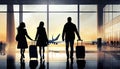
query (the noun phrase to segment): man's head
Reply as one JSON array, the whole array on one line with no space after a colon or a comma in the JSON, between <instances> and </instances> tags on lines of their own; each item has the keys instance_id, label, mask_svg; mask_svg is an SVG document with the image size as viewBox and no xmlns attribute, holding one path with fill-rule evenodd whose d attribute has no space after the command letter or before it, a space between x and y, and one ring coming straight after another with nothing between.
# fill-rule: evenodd
<instances>
[{"instance_id":1,"label":"man's head","mask_svg":"<svg viewBox=\"0 0 120 69\"><path fill-rule=\"evenodd\" d=\"M67 18L68 22L71 22L73 20L71 19L73 18L69 17Z\"/></svg>"}]
</instances>

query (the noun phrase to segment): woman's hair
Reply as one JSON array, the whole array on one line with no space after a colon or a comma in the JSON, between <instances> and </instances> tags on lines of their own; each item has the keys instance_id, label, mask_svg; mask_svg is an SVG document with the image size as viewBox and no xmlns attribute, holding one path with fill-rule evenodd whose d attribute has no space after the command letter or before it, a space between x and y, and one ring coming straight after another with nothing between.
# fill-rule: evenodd
<instances>
[{"instance_id":1,"label":"woman's hair","mask_svg":"<svg viewBox=\"0 0 120 69\"><path fill-rule=\"evenodd\" d=\"M39 25L39 27L43 27L44 26L44 22L42 20Z\"/></svg>"},{"instance_id":2,"label":"woman's hair","mask_svg":"<svg viewBox=\"0 0 120 69\"><path fill-rule=\"evenodd\" d=\"M18 28L24 28L25 27L25 23L23 22L21 22Z\"/></svg>"}]
</instances>

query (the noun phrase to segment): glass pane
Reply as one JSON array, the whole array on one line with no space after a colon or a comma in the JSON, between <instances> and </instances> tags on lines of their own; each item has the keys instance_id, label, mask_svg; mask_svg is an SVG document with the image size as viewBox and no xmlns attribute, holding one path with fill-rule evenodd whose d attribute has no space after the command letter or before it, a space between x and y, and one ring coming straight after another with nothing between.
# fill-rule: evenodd
<instances>
[{"instance_id":1,"label":"glass pane","mask_svg":"<svg viewBox=\"0 0 120 69\"><path fill-rule=\"evenodd\" d=\"M19 25L19 13L14 13L14 17L15 23L15 36L17 33L17 28Z\"/></svg>"},{"instance_id":2,"label":"glass pane","mask_svg":"<svg viewBox=\"0 0 120 69\"><path fill-rule=\"evenodd\" d=\"M120 5L113 5L113 10L116 11L120 11Z\"/></svg>"},{"instance_id":3,"label":"glass pane","mask_svg":"<svg viewBox=\"0 0 120 69\"><path fill-rule=\"evenodd\" d=\"M80 11L97 11L97 5L80 5Z\"/></svg>"},{"instance_id":4,"label":"glass pane","mask_svg":"<svg viewBox=\"0 0 120 69\"><path fill-rule=\"evenodd\" d=\"M120 13L113 13L113 18L118 17L120 17Z\"/></svg>"},{"instance_id":5,"label":"glass pane","mask_svg":"<svg viewBox=\"0 0 120 69\"><path fill-rule=\"evenodd\" d=\"M58 14L54 13L50 13L50 27L49 25L50 31L50 32L49 36L51 40L52 36L56 36L55 37L59 34L60 34L60 36L59 40L61 41L61 37L64 25L65 23L66 25L67 19L68 17L72 17L72 22L76 25L77 25L77 14L75 13L56 13ZM76 26L76 27L77 27L78 26Z\"/></svg>"},{"instance_id":6,"label":"glass pane","mask_svg":"<svg viewBox=\"0 0 120 69\"><path fill-rule=\"evenodd\" d=\"M14 5L14 11L19 11L19 5Z\"/></svg>"},{"instance_id":7,"label":"glass pane","mask_svg":"<svg viewBox=\"0 0 120 69\"><path fill-rule=\"evenodd\" d=\"M0 5L0 11L7 11L7 5Z\"/></svg>"},{"instance_id":8,"label":"glass pane","mask_svg":"<svg viewBox=\"0 0 120 69\"><path fill-rule=\"evenodd\" d=\"M0 13L0 20L1 18L0 23L0 41L1 41L5 42L6 40L6 25L7 27L6 22L7 19L6 18L6 13Z\"/></svg>"},{"instance_id":9,"label":"glass pane","mask_svg":"<svg viewBox=\"0 0 120 69\"><path fill-rule=\"evenodd\" d=\"M50 6L49 10L52 11L77 11L77 5L50 5L49 8Z\"/></svg>"},{"instance_id":10,"label":"glass pane","mask_svg":"<svg viewBox=\"0 0 120 69\"><path fill-rule=\"evenodd\" d=\"M23 11L47 11L47 6L45 5L23 5Z\"/></svg>"},{"instance_id":11,"label":"glass pane","mask_svg":"<svg viewBox=\"0 0 120 69\"><path fill-rule=\"evenodd\" d=\"M6 13L0 13L0 43L2 41L3 43L6 44L6 27L7 27L6 22L7 22L6 16L7 16ZM1 54L1 49L0 49L0 69L6 69L7 68L7 60L6 60L6 55L3 55ZM1 48L1 47L0 47Z\"/></svg>"},{"instance_id":12,"label":"glass pane","mask_svg":"<svg viewBox=\"0 0 120 69\"><path fill-rule=\"evenodd\" d=\"M113 7L112 5L107 5L104 7L104 11L112 11Z\"/></svg>"},{"instance_id":13,"label":"glass pane","mask_svg":"<svg viewBox=\"0 0 120 69\"><path fill-rule=\"evenodd\" d=\"M29 35L32 39L34 39L36 35L37 28L39 25L40 21L43 21L44 22L44 26L46 29L46 33L47 31L47 19L46 21L47 18L45 13L24 13L23 16L23 22L27 23L26 24L26 28Z\"/></svg>"},{"instance_id":14,"label":"glass pane","mask_svg":"<svg viewBox=\"0 0 120 69\"><path fill-rule=\"evenodd\" d=\"M97 36L97 13L81 13L80 16L80 30L81 38L85 41L89 41L96 40Z\"/></svg>"}]
</instances>

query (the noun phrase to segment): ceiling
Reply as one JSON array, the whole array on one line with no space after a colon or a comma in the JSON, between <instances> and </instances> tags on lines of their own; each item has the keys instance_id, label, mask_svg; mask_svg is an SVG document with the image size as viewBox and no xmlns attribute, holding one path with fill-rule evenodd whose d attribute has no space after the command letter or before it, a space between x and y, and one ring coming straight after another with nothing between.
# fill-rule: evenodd
<instances>
[{"instance_id":1,"label":"ceiling","mask_svg":"<svg viewBox=\"0 0 120 69\"><path fill-rule=\"evenodd\" d=\"M53 4L120 4L120 0L0 0L0 4L48 4L46 3Z\"/></svg>"}]
</instances>

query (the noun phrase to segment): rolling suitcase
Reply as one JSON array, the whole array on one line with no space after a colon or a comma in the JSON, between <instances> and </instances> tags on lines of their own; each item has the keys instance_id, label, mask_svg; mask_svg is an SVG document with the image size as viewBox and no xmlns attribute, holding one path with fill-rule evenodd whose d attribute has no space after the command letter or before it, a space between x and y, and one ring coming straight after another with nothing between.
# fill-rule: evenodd
<instances>
[{"instance_id":1,"label":"rolling suitcase","mask_svg":"<svg viewBox=\"0 0 120 69\"><path fill-rule=\"evenodd\" d=\"M76 52L76 58L85 58L85 46L82 45L82 41L81 40L81 45L78 45L79 40L78 42L77 40Z\"/></svg>"},{"instance_id":2,"label":"rolling suitcase","mask_svg":"<svg viewBox=\"0 0 120 69\"><path fill-rule=\"evenodd\" d=\"M29 54L30 60L32 58L36 58L37 59L38 58L37 47L35 44L33 44L29 46Z\"/></svg>"}]
</instances>

